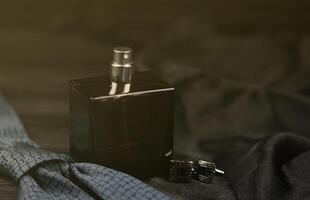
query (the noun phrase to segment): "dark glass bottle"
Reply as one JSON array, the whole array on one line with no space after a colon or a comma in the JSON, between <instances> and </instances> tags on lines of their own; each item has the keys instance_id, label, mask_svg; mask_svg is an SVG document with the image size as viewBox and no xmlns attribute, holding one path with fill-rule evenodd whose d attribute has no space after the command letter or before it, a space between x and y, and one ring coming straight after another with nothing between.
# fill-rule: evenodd
<instances>
[{"instance_id":1,"label":"dark glass bottle","mask_svg":"<svg viewBox=\"0 0 310 200\"><path fill-rule=\"evenodd\" d=\"M114 58L110 75L76 80L70 81L70 100L71 126L70 151L72 156L77 160L97 163L115 169L122 171L139 178L147 178L157 176L164 176L168 170L169 161L172 157L173 149L174 100L174 88L149 72L137 72L133 73L132 50L125 47L114 48Z\"/></svg>"}]
</instances>

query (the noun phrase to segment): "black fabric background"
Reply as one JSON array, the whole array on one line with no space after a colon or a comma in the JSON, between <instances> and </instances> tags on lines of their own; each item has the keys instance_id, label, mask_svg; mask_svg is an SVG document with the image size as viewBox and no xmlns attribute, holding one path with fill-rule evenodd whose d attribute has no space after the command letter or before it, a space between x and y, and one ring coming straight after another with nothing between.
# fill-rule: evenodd
<instances>
[{"instance_id":1,"label":"black fabric background","mask_svg":"<svg viewBox=\"0 0 310 200\"><path fill-rule=\"evenodd\" d=\"M309 138L310 124L310 79L309 44L307 36L283 33L277 34L258 33L243 35L220 35L192 23L188 24L182 22L165 30L163 36L148 42L146 47L138 57L138 65L151 70L175 86L177 91L176 137L175 142L176 157L181 158L214 160L219 168L225 170L225 177L215 177L213 184L209 185L193 181L189 184L174 184L158 178L150 180L150 184L177 199L239 199L244 200L255 199L259 200L274 199L310 199L310 142Z\"/></svg>"},{"instance_id":2,"label":"black fabric background","mask_svg":"<svg viewBox=\"0 0 310 200\"><path fill-rule=\"evenodd\" d=\"M137 68L150 70L175 86L177 90L176 105L175 156L179 158L212 160L226 173L224 177L215 177L213 184L208 185L194 181L189 184L170 183L163 179L157 178L147 181L154 187L179 200L212 199L216 200L221 199L261 200L270 199L310 199L310 157L309 153L310 109L310 36L293 33L255 32L243 34L219 34L206 23L188 19L181 19L173 22L165 29L147 34L143 26L139 31L130 27L125 31L115 30L118 26L113 26L109 29L88 31L84 26L80 35L75 30L61 34L22 32L1 32L1 41L6 49L0 55L2 66L1 86L5 88L4 94L15 101L9 101L17 108L27 108L25 113L18 112L23 120L30 135L38 144L64 151L52 142L62 138L63 142L59 146L67 147L66 136L69 131L66 127L67 101L65 97L68 93L66 85L68 80L101 74L110 69L111 49L118 45L127 45L135 49ZM53 138L50 143L46 143L46 137L49 133Z\"/></svg>"}]
</instances>

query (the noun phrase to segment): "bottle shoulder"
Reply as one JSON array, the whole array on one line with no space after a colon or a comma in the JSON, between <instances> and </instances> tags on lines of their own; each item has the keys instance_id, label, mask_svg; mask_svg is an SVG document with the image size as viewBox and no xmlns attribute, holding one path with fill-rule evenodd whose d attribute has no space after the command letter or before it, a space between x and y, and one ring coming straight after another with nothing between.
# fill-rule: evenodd
<instances>
[{"instance_id":1,"label":"bottle shoulder","mask_svg":"<svg viewBox=\"0 0 310 200\"><path fill-rule=\"evenodd\" d=\"M152 73L153 72L145 71L143 72L135 72L133 76L132 80L130 84L119 84L111 82L110 75L106 75L79 79L71 80L69 84L71 90L77 91L87 98L94 99L99 99L110 98L115 96L119 97L121 96L136 95L150 93L169 91L173 91L174 89L173 87Z\"/></svg>"}]
</instances>

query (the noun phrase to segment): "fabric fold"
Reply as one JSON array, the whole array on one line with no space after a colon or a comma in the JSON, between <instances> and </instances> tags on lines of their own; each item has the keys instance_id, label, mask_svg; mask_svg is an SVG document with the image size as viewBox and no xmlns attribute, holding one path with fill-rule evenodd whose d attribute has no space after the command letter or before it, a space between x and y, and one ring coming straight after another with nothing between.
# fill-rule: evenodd
<instances>
[{"instance_id":1,"label":"fabric fold","mask_svg":"<svg viewBox=\"0 0 310 200\"><path fill-rule=\"evenodd\" d=\"M119 200L125 200L129 199L136 200L167 200L171 198L139 180L124 173L98 165L89 163L75 163L70 156L41 149L33 142L29 139L25 130L19 119L12 108L0 95L0 164L1 172L5 171L16 181L19 186L19 199L24 200L63 200L74 199L83 200L96 199Z\"/></svg>"}]
</instances>

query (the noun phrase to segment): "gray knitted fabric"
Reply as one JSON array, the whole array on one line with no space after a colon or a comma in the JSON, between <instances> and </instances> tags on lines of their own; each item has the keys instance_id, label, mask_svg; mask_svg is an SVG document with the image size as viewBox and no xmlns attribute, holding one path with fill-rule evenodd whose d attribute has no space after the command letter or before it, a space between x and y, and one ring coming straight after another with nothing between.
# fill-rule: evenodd
<instances>
[{"instance_id":1,"label":"gray knitted fabric","mask_svg":"<svg viewBox=\"0 0 310 200\"><path fill-rule=\"evenodd\" d=\"M16 182L19 186L19 199L26 200L50 200L55 199L59 200L76 199L86 200L91 199L104 199L108 200L137 199L141 200L166 199L170 198L135 178L118 171L94 164L86 163L74 163L71 158L67 155L50 152L45 150L39 149L37 145L29 139L25 130L14 111L0 94L0 165L1 171L9 174Z\"/></svg>"}]
</instances>

